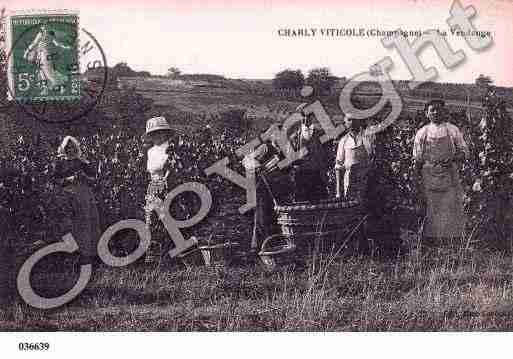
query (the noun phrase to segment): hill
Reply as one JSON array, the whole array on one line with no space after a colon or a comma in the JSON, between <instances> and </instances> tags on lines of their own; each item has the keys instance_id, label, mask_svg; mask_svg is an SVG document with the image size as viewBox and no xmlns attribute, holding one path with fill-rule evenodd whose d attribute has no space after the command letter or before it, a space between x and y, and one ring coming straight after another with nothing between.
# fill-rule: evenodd
<instances>
[{"instance_id":1,"label":"hill","mask_svg":"<svg viewBox=\"0 0 513 359\"><path fill-rule=\"evenodd\" d=\"M150 99L156 108L163 109L171 106L183 111L194 113L200 113L219 112L232 107L255 110L257 108L257 113L265 113L274 112L278 109L292 110L300 103L310 101L301 97L298 90L272 90L272 80L266 79L258 80L252 79L228 79L220 77L211 79L198 79L182 78L176 79L148 77L144 78L122 77L118 79L118 86L123 89L130 88L144 97ZM485 91L473 84L426 83L419 86L414 90L410 90L407 81L395 81L394 85L402 97L405 115L414 115L431 98L441 96L445 99L450 111L470 111L472 116L480 116L482 109L482 99ZM363 106L371 106L381 94L381 88L378 83L365 82L359 84L353 94L353 98ZM320 98L331 116L341 115L338 103L338 96L344 85L344 81L338 81L329 95ZM505 88L497 87L495 92L509 104L509 109L513 108L513 92L511 88Z\"/></svg>"},{"instance_id":2,"label":"hill","mask_svg":"<svg viewBox=\"0 0 513 359\"><path fill-rule=\"evenodd\" d=\"M216 114L234 110L251 113L251 133L262 130L279 117L276 113L293 111L300 103L313 100L301 98L298 90L273 90L271 79L230 79L217 75L202 74L192 75L181 75L176 78L150 76L145 72L120 71L126 68L118 66L101 101L87 117L70 124L55 124L51 125L35 120L22 111L14 104L6 105L0 119L1 130L0 139L4 146L17 140L20 135L41 137L47 139L52 143L65 132L78 136L93 134L100 128L112 128L112 126L128 126L134 128L136 133L143 133L146 119L156 115L165 115L176 129L187 131L209 125L216 128ZM431 97L441 95L445 98L451 112L469 112L472 120L478 122L482 114L482 90L472 84L424 83L414 90L410 90L407 81L398 81L393 83L403 98L403 118L414 117L417 113ZM358 106L369 107L378 101L381 94L381 87L376 83L360 83L352 97ZM335 85L331 94L320 98L328 113L337 123L341 118L338 93L345 83L341 80ZM499 88L495 90L508 104L509 111L513 112L513 92L511 88ZM94 78L94 73L84 74L86 92L88 84L93 82L88 77Z\"/></svg>"}]
</instances>

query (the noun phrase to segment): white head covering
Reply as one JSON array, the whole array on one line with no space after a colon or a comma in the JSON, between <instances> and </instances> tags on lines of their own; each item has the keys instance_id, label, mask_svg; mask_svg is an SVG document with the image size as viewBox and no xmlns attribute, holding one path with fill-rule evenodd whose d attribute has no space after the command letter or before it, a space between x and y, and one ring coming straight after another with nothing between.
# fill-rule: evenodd
<instances>
[{"instance_id":1,"label":"white head covering","mask_svg":"<svg viewBox=\"0 0 513 359\"><path fill-rule=\"evenodd\" d=\"M67 157L66 152L65 150L70 141L76 147L77 151L77 157L82 157L82 153L79 142L75 137L71 136L65 136L57 151L59 157Z\"/></svg>"}]
</instances>

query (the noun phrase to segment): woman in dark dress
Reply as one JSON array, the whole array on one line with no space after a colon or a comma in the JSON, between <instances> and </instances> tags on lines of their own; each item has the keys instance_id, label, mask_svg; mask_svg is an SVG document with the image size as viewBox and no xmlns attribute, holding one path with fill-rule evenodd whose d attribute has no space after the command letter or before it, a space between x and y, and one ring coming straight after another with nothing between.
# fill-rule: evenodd
<instances>
[{"instance_id":1,"label":"woman in dark dress","mask_svg":"<svg viewBox=\"0 0 513 359\"><path fill-rule=\"evenodd\" d=\"M96 178L96 170L92 164L85 159L80 148L80 144L76 138L70 136L66 136L58 149L58 157L54 167L54 174L57 181L63 188L64 192L71 196L71 204L73 209L71 215L72 228L71 232L79 247L80 259L80 264L88 264L93 262L97 255L97 244L101 235L99 221L99 217L95 198L89 183Z\"/></svg>"},{"instance_id":2,"label":"woman in dark dress","mask_svg":"<svg viewBox=\"0 0 513 359\"><path fill-rule=\"evenodd\" d=\"M292 182L290 176L290 171L287 169L279 169L277 165L284 157L280 151L279 147L272 139L259 146L251 153L246 156L242 162L247 172L254 172L256 177L256 204L254 212L254 219L250 252L255 254L259 251L264 240L269 236L281 233L274 210L274 204L284 204L290 202ZM275 125L281 132L281 125L274 124L268 131L272 133Z\"/></svg>"}]
</instances>

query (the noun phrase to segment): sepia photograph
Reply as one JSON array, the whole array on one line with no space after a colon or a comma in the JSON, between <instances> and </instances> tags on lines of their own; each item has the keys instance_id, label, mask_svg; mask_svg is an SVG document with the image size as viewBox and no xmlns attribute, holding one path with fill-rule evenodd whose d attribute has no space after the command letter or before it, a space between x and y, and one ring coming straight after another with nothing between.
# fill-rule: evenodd
<instances>
[{"instance_id":1,"label":"sepia photograph","mask_svg":"<svg viewBox=\"0 0 513 359\"><path fill-rule=\"evenodd\" d=\"M254 333L282 333L289 346L308 344L306 333L337 333L330 346L356 332L395 334L423 333L419 340L435 333L510 332L513 328L513 16L513 2L504 0L338 0L272 0L241 2L222 0L165 1L7 0L0 4L0 337L5 334L7 353L55 352L61 343L101 342L94 333L128 332L124 344L151 333L175 333L171 338L206 332L232 333L214 345L217 351L236 336L253 347ZM41 333L79 333L72 342ZM371 341L360 335L362 348Z\"/></svg>"}]
</instances>

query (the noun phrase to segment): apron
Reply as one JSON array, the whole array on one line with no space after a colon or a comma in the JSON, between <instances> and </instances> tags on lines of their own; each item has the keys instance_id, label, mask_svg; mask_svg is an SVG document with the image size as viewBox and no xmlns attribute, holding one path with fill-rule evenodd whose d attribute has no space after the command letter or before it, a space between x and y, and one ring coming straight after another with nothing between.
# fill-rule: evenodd
<instances>
[{"instance_id":1,"label":"apron","mask_svg":"<svg viewBox=\"0 0 513 359\"><path fill-rule=\"evenodd\" d=\"M370 167L369 155L362 141L360 145L350 148L345 149L345 161L344 184L344 196L346 200L357 200L361 202L364 198L365 193L367 188L368 178Z\"/></svg>"},{"instance_id":2,"label":"apron","mask_svg":"<svg viewBox=\"0 0 513 359\"><path fill-rule=\"evenodd\" d=\"M423 152L425 156L426 160L422 169L423 184L426 195L426 221L424 227L424 236L434 238L457 238L461 237L464 228L465 220L463 208L463 193L456 165L452 163L447 167L437 166L432 164L436 161L453 158L454 149L454 145L446 127L446 135L438 138L430 138L426 136L425 140L423 144L424 148Z\"/></svg>"}]
</instances>

